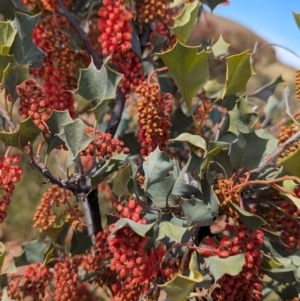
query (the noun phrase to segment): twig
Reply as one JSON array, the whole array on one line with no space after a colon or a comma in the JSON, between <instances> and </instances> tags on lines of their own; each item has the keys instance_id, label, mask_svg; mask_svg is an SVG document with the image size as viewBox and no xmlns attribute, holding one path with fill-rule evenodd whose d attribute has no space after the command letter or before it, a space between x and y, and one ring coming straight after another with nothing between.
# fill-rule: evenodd
<instances>
[{"instance_id":1,"label":"twig","mask_svg":"<svg viewBox=\"0 0 300 301\"><path fill-rule=\"evenodd\" d=\"M107 127L106 132L106 133L110 133L113 137L114 136L116 132L120 122L126 99L125 95L121 91L120 87L118 87L117 92L116 98L115 100L114 107L111 118Z\"/></svg>"},{"instance_id":2,"label":"twig","mask_svg":"<svg viewBox=\"0 0 300 301\"><path fill-rule=\"evenodd\" d=\"M8 113L7 114L7 110L0 105L0 114L7 122L9 126L13 132L17 130L17 127L16 126L11 119Z\"/></svg>"},{"instance_id":3,"label":"twig","mask_svg":"<svg viewBox=\"0 0 300 301\"><path fill-rule=\"evenodd\" d=\"M78 35L82 40L84 43L85 48L90 55L92 56L93 60L94 63L97 69L99 70L103 64L103 61L101 57L96 51L93 47L89 39L84 31L78 24L74 18L72 16L63 2L63 0L57 0L57 2L59 6L63 13L69 21L72 26Z\"/></svg>"}]
</instances>

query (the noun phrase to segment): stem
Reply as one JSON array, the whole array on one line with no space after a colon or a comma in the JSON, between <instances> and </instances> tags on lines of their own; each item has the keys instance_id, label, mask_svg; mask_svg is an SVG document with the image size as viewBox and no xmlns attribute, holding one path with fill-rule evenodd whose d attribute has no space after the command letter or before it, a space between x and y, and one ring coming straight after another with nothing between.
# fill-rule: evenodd
<instances>
[{"instance_id":1,"label":"stem","mask_svg":"<svg viewBox=\"0 0 300 301\"><path fill-rule=\"evenodd\" d=\"M11 149L12 151L12 146L9 146L8 149L7 149L5 154L4 157L8 157L10 153Z\"/></svg>"},{"instance_id":2,"label":"stem","mask_svg":"<svg viewBox=\"0 0 300 301\"><path fill-rule=\"evenodd\" d=\"M150 73L148 77L147 84L149 85L151 81L151 79L156 73L161 72L168 71L168 69L165 65L165 67L159 68L154 70Z\"/></svg>"},{"instance_id":3,"label":"stem","mask_svg":"<svg viewBox=\"0 0 300 301\"><path fill-rule=\"evenodd\" d=\"M59 6L63 13L69 21L72 26L78 35L82 40L84 43L85 48L88 53L92 56L93 60L94 63L97 69L99 70L103 64L103 60L93 47L89 39L86 34L83 30L78 24L77 22L72 16L63 2L63 0L56 0Z\"/></svg>"}]
</instances>

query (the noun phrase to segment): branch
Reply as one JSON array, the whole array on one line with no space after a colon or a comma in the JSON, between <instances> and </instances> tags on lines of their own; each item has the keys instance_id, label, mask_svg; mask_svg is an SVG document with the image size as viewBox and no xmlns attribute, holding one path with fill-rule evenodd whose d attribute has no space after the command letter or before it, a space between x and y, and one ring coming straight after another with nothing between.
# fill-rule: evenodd
<instances>
[{"instance_id":1,"label":"branch","mask_svg":"<svg viewBox=\"0 0 300 301\"><path fill-rule=\"evenodd\" d=\"M122 114L124 107L126 99L125 95L121 92L120 87L118 87L115 101L113 110L112 115L106 130L106 133L110 133L113 137L114 136L120 123Z\"/></svg>"},{"instance_id":2,"label":"branch","mask_svg":"<svg viewBox=\"0 0 300 301\"><path fill-rule=\"evenodd\" d=\"M300 140L300 131L298 131L281 145L271 154L265 159L261 166L253 170L250 177L251 180L255 178L265 169L270 166L274 164L275 160L284 152L287 146L298 140Z\"/></svg>"},{"instance_id":3,"label":"branch","mask_svg":"<svg viewBox=\"0 0 300 301\"><path fill-rule=\"evenodd\" d=\"M33 152L32 146L30 143L30 150L31 162L28 164L38 171L43 174L43 175L47 180L47 181L57 185L62 188L68 189L69 190L75 195L77 195L81 193L87 193L91 190L91 186L80 186L79 184L82 177L82 175L81 174L77 174L73 176L68 179L61 179L57 178L51 174L50 170L48 169L40 159L40 156L35 156Z\"/></svg>"},{"instance_id":4,"label":"branch","mask_svg":"<svg viewBox=\"0 0 300 301\"><path fill-rule=\"evenodd\" d=\"M101 57L96 51L93 47L89 39L84 31L78 24L74 18L72 16L63 2L63 0L57 0L57 2L62 12L66 17L78 35L82 40L84 43L85 48L88 53L92 56L93 60L94 63L97 69L99 70L103 64L103 61Z\"/></svg>"}]
</instances>

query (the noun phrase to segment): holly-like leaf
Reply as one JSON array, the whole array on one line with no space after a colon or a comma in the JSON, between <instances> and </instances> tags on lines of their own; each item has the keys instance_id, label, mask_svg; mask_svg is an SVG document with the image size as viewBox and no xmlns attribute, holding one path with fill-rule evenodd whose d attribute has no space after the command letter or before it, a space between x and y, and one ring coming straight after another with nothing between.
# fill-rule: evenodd
<instances>
[{"instance_id":1,"label":"holly-like leaf","mask_svg":"<svg viewBox=\"0 0 300 301\"><path fill-rule=\"evenodd\" d=\"M225 258L221 258L217 256L213 256L206 258L204 258L206 265L210 272L213 276L216 283L223 275L227 274L233 276L235 276L239 274L242 270L245 260L245 255L243 254L239 254L237 255L232 256Z\"/></svg>"},{"instance_id":2,"label":"holly-like leaf","mask_svg":"<svg viewBox=\"0 0 300 301\"><path fill-rule=\"evenodd\" d=\"M145 237L150 230L152 230L152 229L156 223L156 222L149 224L141 224L137 223L130 219L126 218L122 218L117 221L113 230L111 233L111 235L113 235L119 230L125 227L127 227L131 228L134 232L140 236Z\"/></svg>"},{"instance_id":3,"label":"holly-like leaf","mask_svg":"<svg viewBox=\"0 0 300 301\"><path fill-rule=\"evenodd\" d=\"M300 30L300 13L297 13L293 12L293 15L297 25Z\"/></svg>"},{"instance_id":4,"label":"holly-like leaf","mask_svg":"<svg viewBox=\"0 0 300 301\"><path fill-rule=\"evenodd\" d=\"M300 150L299 148L295 151L290 153L282 159L280 159L279 164L283 166L284 170L291 175L295 176L300 177Z\"/></svg>"},{"instance_id":5,"label":"holly-like leaf","mask_svg":"<svg viewBox=\"0 0 300 301\"><path fill-rule=\"evenodd\" d=\"M93 241L92 237L88 235L84 235L81 231L74 231L71 242L71 247L70 252L72 255L83 254L87 253L87 252L93 245Z\"/></svg>"},{"instance_id":6,"label":"holly-like leaf","mask_svg":"<svg viewBox=\"0 0 300 301\"><path fill-rule=\"evenodd\" d=\"M61 216L56 219L54 224L50 227L46 229L48 230L43 231L43 233L49 236L52 240L54 242L62 246L64 245L64 240L70 228L70 223L66 221L66 216Z\"/></svg>"},{"instance_id":7,"label":"holly-like leaf","mask_svg":"<svg viewBox=\"0 0 300 301\"><path fill-rule=\"evenodd\" d=\"M249 133L253 130L254 126L258 119L258 114L255 110L255 106L247 101L245 97L241 97L236 103L234 109L229 112L229 127L228 131L229 131L237 135L238 135L239 132L244 133Z\"/></svg>"},{"instance_id":8,"label":"holly-like leaf","mask_svg":"<svg viewBox=\"0 0 300 301\"><path fill-rule=\"evenodd\" d=\"M40 18L40 14L32 16L24 13L16 12L15 19L11 23L12 27L17 30L17 34L14 41L13 45L12 45L10 53L14 55L18 63L24 65L28 64L34 68L38 67L42 65L42 61L45 56L45 54L33 43L32 39L33 35L33 31L36 25Z\"/></svg>"},{"instance_id":9,"label":"holly-like leaf","mask_svg":"<svg viewBox=\"0 0 300 301\"><path fill-rule=\"evenodd\" d=\"M131 192L129 191L128 186L131 176L131 168L130 164L127 164L119 170L116 174L113 179L113 187L112 192L117 196L125 195L126 196L131 196Z\"/></svg>"},{"instance_id":10,"label":"holly-like leaf","mask_svg":"<svg viewBox=\"0 0 300 301\"><path fill-rule=\"evenodd\" d=\"M186 43L194 26L197 19L198 10L200 5L198 1L194 1L194 2L185 4L183 9L180 14L176 17L174 19L175 24L172 28L178 40L182 43Z\"/></svg>"},{"instance_id":11,"label":"holly-like leaf","mask_svg":"<svg viewBox=\"0 0 300 301\"><path fill-rule=\"evenodd\" d=\"M232 203L230 203L230 206L236 211L247 228L251 230L251 231L255 231L261 227L262 226L266 224L266 222L260 217L256 215L250 213L243 209Z\"/></svg>"},{"instance_id":12,"label":"holly-like leaf","mask_svg":"<svg viewBox=\"0 0 300 301\"><path fill-rule=\"evenodd\" d=\"M114 172L118 170L124 165L124 162L128 156L129 155L127 155L123 153L117 153L119 154L114 154L109 160L102 165L96 166L96 170L90 173L89 176L91 177L91 181L92 187L95 187L110 175Z\"/></svg>"},{"instance_id":13,"label":"holly-like leaf","mask_svg":"<svg viewBox=\"0 0 300 301\"><path fill-rule=\"evenodd\" d=\"M201 273L193 270L189 272L189 277L181 275L182 274L176 274L170 281L165 283L161 285L157 285L160 289L166 292L169 300L176 301L181 301L185 300L193 289L196 283L200 283L203 281L203 277Z\"/></svg>"},{"instance_id":14,"label":"holly-like leaf","mask_svg":"<svg viewBox=\"0 0 300 301\"><path fill-rule=\"evenodd\" d=\"M108 104L110 101L110 99L106 99L98 103L93 109L89 110L89 112L91 112L95 114L96 119L98 123L100 122L103 116L106 112Z\"/></svg>"},{"instance_id":15,"label":"holly-like leaf","mask_svg":"<svg viewBox=\"0 0 300 301\"><path fill-rule=\"evenodd\" d=\"M293 202L298 209L300 209L300 198L298 198L286 193L284 193L286 196L287 197Z\"/></svg>"},{"instance_id":16,"label":"holly-like leaf","mask_svg":"<svg viewBox=\"0 0 300 301\"><path fill-rule=\"evenodd\" d=\"M0 270L1 270L5 257L6 253L6 249L3 243L1 241L0 243Z\"/></svg>"},{"instance_id":17,"label":"holly-like leaf","mask_svg":"<svg viewBox=\"0 0 300 301\"><path fill-rule=\"evenodd\" d=\"M235 169L239 169L245 167L252 169L258 167L264 155L267 146L268 140L260 137L254 131L248 134L244 134L240 133L236 142L232 143L229 155L232 165Z\"/></svg>"},{"instance_id":18,"label":"holly-like leaf","mask_svg":"<svg viewBox=\"0 0 300 301\"><path fill-rule=\"evenodd\" d=\"M285 82L280 74L276 79L265 85L250 95L248 96L252 96L260 99L264 101L267 101L269 98L274 92L278 84Z\"/></svg>"},{"instance_id":19,"label":"holly-like leaf","mask_svg":"<svg viewBox=\"0 0 300 301\"><path fill-rule=\"evenodd\" d=\"M182 133L184 134L180 134L177 138L171 139L168 140L171 141L183 141L188 142L188 143L192 150L197 151L195 150L201 149L205 151L206 153L207 145L205 139L200 136L187 133Z\"/></svg>"},{"instance_id":20,"label":"holly-like leaf","mask_svg":"<svg viewBox=\"0 0 300 301\"><path fill-rule=\"evenodd\" d=\"M203 52L198 53L199 46L192 47L184 45L179 41L177 41L174 47L166 52L157 54L163 61L168 68L169 72L174 80L178 88L182 94L184 98L188 108L191 113L192 111L192 100L199 88L205 83L209 76L208 62L209 52L201 51Z\"/></svg>"},{"instance_id":21,"label":"holly-like leaf","mask_svg":"<svg viewBox=\"0 0 300 301\"><path fill-rule=\"evenodd\" d=\"M150 155L146 157L144 162L143 163L143 167L145 174L145 189L150 186L154 184L164 180L165 177L173 166L174 164L172 160L170 158L166 153L159 150L158 146Z\"/></svg>"},{"instance_id":22,"label":"holly-like leaf","mask_svg":"<svg viewBox=\"0 0 300 301\"><path fill-rule=\"evenodd\" d=\"M65 143L69 150L72 156L73 160L70 160L70 165L74 159L80 154L80 152L87 148L88 145L92 142L92 138L88 135L87 134L85 130L85 125L81 119L77 119L69 123L65 124L62 125L63 131L58 134L58 137Z\"/></svg>"},{"instance_id":23,"label":"holly-like leaf","mask_svg":"<svg viewBox=\"0 0 300 301\"><path fill-rule=\"evenodd\" d=\"M1 55L0 53L0 83L3 83L6 76L8 75L10 68L13 68L17 66L18 64L13 55Z\"/></svg>"},{"instance_id":24,"label":"holly-like leaf","mask_svg":"<svg viewBox=\"0 0 300 301\"><path fill-rule=\"evenodd\" d=\"M184 234L188 231L188 228L175 225L167 221L164 221L159 224L158 237L155 239L158 241L162 240L165 237L171 238L173 240L178 243L182 242L182 238Z\"/></svg>"},{"instance_id":25,"label":"holly-like leaf","mask_svg":"<svg viewBox=\"0 0 300 301\"><path fill-rule=\"evenodd\" d=\"M20 255L15 257L14 256L14 260L16 267L27 265L38 262L44 262L45 256L48 251L51 244L51 242L49 241L42 241L38 239L23 244L22 247L22 251Z\"/></svg>"},{"instance_id":26,"label":"holly-like leaf","mask_svg":"<svg viewBox=\"0 0 300 301\"><path fill-rule=\"evenodd\" d=\"M187 221L187 225L190 226L196 225L205 226L211 225L214 217L212 216L211 209L204 201L196 198L191 198L193 199L182 199L180 205L183 211Z\"/></svg>"},{"instance_id":27,"label":"holly-like leaf","mask_svg":"<svg viewBox=\"0 0 300 301\"><path fill-rule=\"evenodd\" d=\"M221 34L218 40L212 47L212 52L215 58L216 58L228 55L229 54L229 50L230 44L226 43L223 38Z\"/></svg>"},{"instance_id":28,"label":"holly-like leaf","mask_svg":"<svg viewBox=\"0 0 300 301\"><path fill-rule=\"evenodd\" d=\"M246 85L253 73L251 62L251 55L246 51L239 54L233 55L226 58L226 63L227 67L226 72L226 80L222 96L223 100L225 96L226 96L240 92L246 92Z\"/></svg>"},{"instance_id":29,"label":"holly-like leaf","mask_svg":"<svg viewBox=\"0 0 300 301\"><path fill-rule=\"evenodd\" d=\"M187 195L201 191L200 180L199 173L201 164L203 163L203 159L199 157L193 152L191 152L189 159L185 166L183 168L178 175L177 175L172 172L173 178L174 176L175 182L172 190L172 194L178 196L183 195Z\"/></svg>"},{"instance_id":30,"label":"holly-like leaf","mask_svg":"<svg viewBox=\"0 0 300 301\"><path fill-rule=\"evenodd\" d=\"M11 26L10 22L0 22L0 54L8 54L11 47L15 38L15 36L17 33L17 31Z\"/></svg>"},{"instance_id":31,"label":"holly-like leaf","mask_svg":"<svg viewBox=\"0 0 300 301\"><path fill-rule=\"evenodd\" d=\"M70 115L68 110L64 111L59 111L53 110L51 115L46 121L46 123L48 127L50 132L50 137L48 134L45 138L46 141L48 146L47 151L48 154L56 147L64 144L64 141L59 138L58 134L63 132L63 124L67 124L72 122L73 120L70 116Z\"/></svg>"},{"instance_id":32,"label":"holly-like leaf","mask_svg":"<svg viewBox=\"0 0 300 301\"><path fill-rule=\"evenodd\" d=\"M88 101L96 100L97 99L101 101L108 99L114 99L116 96L116 90L119 83L122 77L122 74L116 72L111 69L107 66L107 60L103 64L99 71L95 66L93 60L92 60L88 68L84 69L80 69L80 74L78 84L78 89L74 92L81 96Z\"/></svg>"},{"instance_id":33,"label":"holly-like leaf","mask_svg":"<svg viewBox=\"0 0 300 301\"><path fill-rule=\"evenodd\" d=\"M20 125L17 131L11 133L5 132L0 132L0 139L5 145L6 146L12 146L17 148L21 150L26 146L27 146L30 141L31 145L37 138L41 132L41 131L33 122L31 118L28 118L20 123Z\"/></svg>"},{"instance_id":34,"label":"holly-like leaf","mask_svg":"<svg viewBox=\"0 0 300 301\"><path fill-rule=\"evenodd\" d=\"M223 3L226 4L228 3L228 0L204 0L203 3L206 3L209 7L212 12L214 10L217 5L218 7L218 5Z\"/></svg>"}]
</instances>

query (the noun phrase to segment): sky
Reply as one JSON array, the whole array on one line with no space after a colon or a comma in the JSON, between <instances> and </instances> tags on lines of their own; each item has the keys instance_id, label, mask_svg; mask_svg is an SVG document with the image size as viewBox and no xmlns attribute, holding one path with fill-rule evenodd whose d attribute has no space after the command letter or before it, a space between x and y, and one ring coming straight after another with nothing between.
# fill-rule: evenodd
<instances>
[{"instance_id":1,"label":"sky","mask_svg":"<svg viewBox=\"0 0 300 301\"><path fill-rule=\"evenodd\" d=\"M300 13L300 0L230 0L230 5L221 5L217 6L213 13L236 21L249 28L257 34L269 42L284 46L299 56L299 58L287 51L278 47L275 47L278 59L292 67L300 69L300 31L294 19L293 12Z\"/></svg>"}]
</instances>

